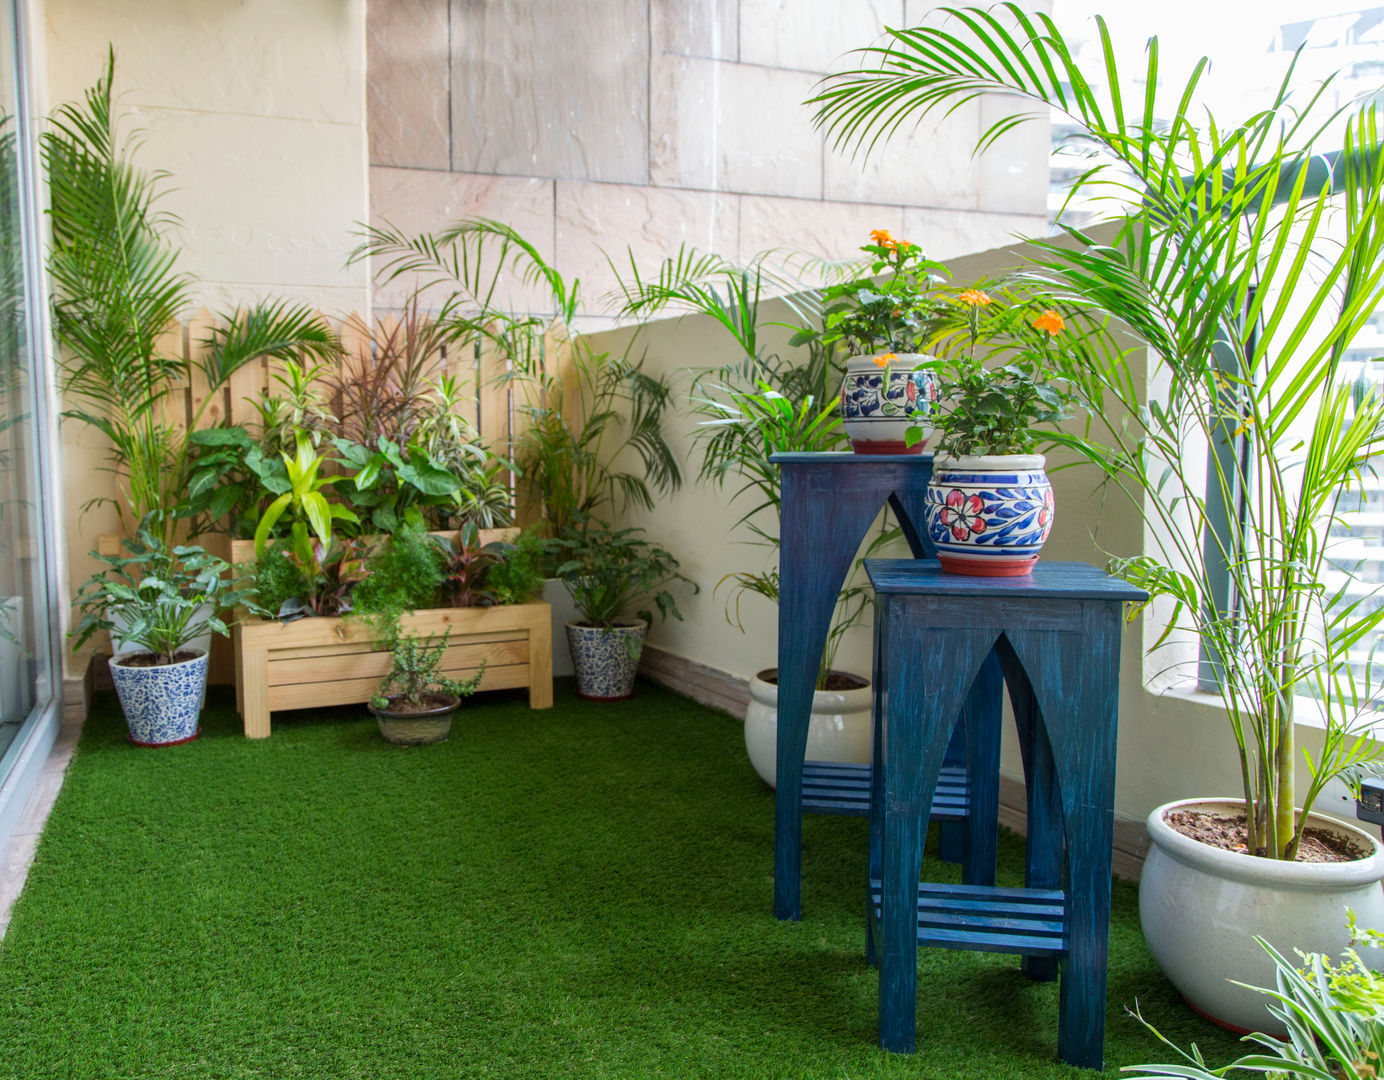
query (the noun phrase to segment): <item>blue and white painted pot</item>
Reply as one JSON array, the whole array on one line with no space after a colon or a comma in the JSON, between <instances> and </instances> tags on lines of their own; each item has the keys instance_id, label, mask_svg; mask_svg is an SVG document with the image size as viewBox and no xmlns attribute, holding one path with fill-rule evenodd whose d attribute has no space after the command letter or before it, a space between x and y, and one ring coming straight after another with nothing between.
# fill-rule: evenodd
<instances>
[{"instance_id":1,"label":"blue and white painted pot","mask_svg":"<svg viewBox=\"0 0 1384 1080\"><path fill-rule=\"evenodd\" d=\"M593 700L622 700L632 697L639 659L648 625L643 619L623 619L610 629L585 625L578 621L567 622L566 629L576 679L578 696Z\"/></svg>"},{"instance_id":2,"label":"blue and white painted pot","mask_svg":"<svg viewBox=\"0 0 1384 1080\"><path fill-rule=\"evenodd\" d=\"M914 410L929 413L936 407L938 384L934 372L913 370L919 363L933 359L929 355L904 353L882 363L885 354L852 357L848 362L840 393L840 412L854 451L858 454L888 454L921 453L933 430L925 420L915 421L909 417ZM909 448L905 442L905 431L916 424L923 426L923 439Z\"/></svg>"},{"instance_id":3,"label":"blue and white painted pot","mask_svg":"<svg viewBox=\"0 0 1384 1080\"><path fill-rule=\"evenodd\" d=\"M127 723L131 743L142 746L166 746L189 741L197 737L201 703L207 676L208 654L203 652L192 659L165 666L128 666L125 662L132 654L115 657L110 661L110 670Z\"/></svg>"},{"instance_id":4,"label":"blue and white painted pot","mask_svg":"<svg viewBox=\"0 0 1384 1080\"><path fill-rule=\"evenodd\" d=\"M935 459L925 499L924 526L945 571L975 576L1020 576L1030 572L1051 532L1054 518L1053 494L1042 455L978 455Z\"/></svg>"}]
</instances>

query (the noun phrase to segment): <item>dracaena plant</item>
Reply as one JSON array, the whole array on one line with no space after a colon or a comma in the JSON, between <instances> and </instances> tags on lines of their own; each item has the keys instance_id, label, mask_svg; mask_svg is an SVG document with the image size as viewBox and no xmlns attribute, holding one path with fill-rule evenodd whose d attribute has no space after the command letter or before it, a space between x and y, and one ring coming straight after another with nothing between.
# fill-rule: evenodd
<instances>
[{"instance_id":1,"label":"dracaena plant","mask_svg":"<svg viewBox=\"0 0 1384 1080\"><path fill-rule=\"evenodd\" d=\"M292 519L289 534L291 551L300 563L309 581L314 581L324 572L322 559L332 548L334 520L358 524L359 519L349 508L327 500L325 492L336 484L351 479L346 476L325 476L321 474L325 456L314 451L307 436L299 432L295 456L281 455L286 470L289 489L271 502L265 510L256 528L254 538L257 558L262 558L277 523L287 513Z\"/></svg>"},{"instance_id":2,"label":"dracaena plant","mask_svg":"<svg viewBox=\"0 0 1384 1080\"><path fill-rule=\"evenodd\" d=\"M1185 628L1205 646L1234 742L1247 812L1247 850L1271 858L1294 859L1309 809L1325 783L1380 754L1367 732L1370 679L1351 669L1349 651L1378 634L1384 606L1335 559L1330 538L1384 441L1384 397L1374 379L1359 384L1345 354L1384 299L1384 161L1377 108L1331 107L1328 84L1295 93L1296 59L1275 94L1246 118L1216 118L1196 104L1205 58L1183 84L1162 92L1156 38L1134 83L1116 65L1117 50L1099 18L1103 70L1085 72L1053 19L1004 4L937 13L940 21L891 33L888 44L864 50L865 64L830 79L814 100L818 120L839 147L866 149L899 128L988 92L1020 97L1071 122L1093 161L1071 186L1105 214L1109 238L1073 231L1062 241L1035 241L1019 280L1101 313L1144 348L1131 354L1094 338L1066 373L1094 423L1089 431L1058 433L1057 440L1094 464L1146 522L1147 549L1127 552L1114 567L1173 609L1168 629ZM1302 693L1314 692L1323 723L1321 750L1313 755L1296 740L1295 713ZM1017 113L997 119L980 140L985 147L1032 114ZM1307 758L1311 779L1302 791L1294 779L1300 755ZM1327 586L1333 568L1346 583Z\"/></svg>"}]
</instances>

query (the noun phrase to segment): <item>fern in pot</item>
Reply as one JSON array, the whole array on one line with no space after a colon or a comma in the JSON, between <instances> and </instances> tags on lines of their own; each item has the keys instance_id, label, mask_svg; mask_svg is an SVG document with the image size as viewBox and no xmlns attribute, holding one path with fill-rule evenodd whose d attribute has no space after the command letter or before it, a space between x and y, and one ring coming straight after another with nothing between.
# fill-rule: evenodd
<instances>
[{"instance_id":1,"label":"fern in pot","mask_svg":"<svg viewBox=\"0 0 1384 1080\"><path fill-rule=\"evenodd\" d=\"M643 529L633 527L617 529L598 519L587 518L548 544L560 561L555 572L569 591L580 617L565 624L580 696L595 700L621 700L631 697L644 639L654 616L682 618L669 586L681 581L696 592L699 588L678 570L679 562L672 554L645 538Z\"/></svg>"}]
</instances>

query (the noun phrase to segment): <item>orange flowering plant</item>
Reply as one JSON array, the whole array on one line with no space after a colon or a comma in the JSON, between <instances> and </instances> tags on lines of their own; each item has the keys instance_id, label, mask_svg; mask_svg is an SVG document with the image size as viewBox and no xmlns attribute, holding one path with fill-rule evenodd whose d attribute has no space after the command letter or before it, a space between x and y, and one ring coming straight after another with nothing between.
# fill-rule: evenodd
<instances>
[{"instance_id":1,"label":"orange flowering plant","mask_svg":"<svg viewBox=\"0 0 1384 1080\"><path fill-rule=\"evenodd\" d=\"M823 289L823 329L804 329L794 339L794 345L818 338L826 346L842 340L852 354L867 355L878 351L917 352L920 343L932 333L938 309L933 293L948 275L944 265L926 258L919 245L893 237L887 229L874 229L870 234L871 242L859 249L871 257L869 275L830 285Z\"/></svg>"},{"instance_id":2,"label":"orange flowering plant","mask_svg":"<svg viewBox=\"0 0 1384 1080\"><path fill-rule=\"evenodd\" d=\"M1034 426L1057 423L1070 415L1073 396L1059 375L1065 351L1076 341L1076 331L1045 297L1018 295L996 287L984 288L979 285L940 292L937 330L927 349L938 357L922 366L938 371L942 409L928 414L928 423L940 432L939 451L951 456L982 454L1019 454L1032 452L1040 437ZM910 446L922 437L920 425L905 434Z\"/></svg>"}]
</instances>

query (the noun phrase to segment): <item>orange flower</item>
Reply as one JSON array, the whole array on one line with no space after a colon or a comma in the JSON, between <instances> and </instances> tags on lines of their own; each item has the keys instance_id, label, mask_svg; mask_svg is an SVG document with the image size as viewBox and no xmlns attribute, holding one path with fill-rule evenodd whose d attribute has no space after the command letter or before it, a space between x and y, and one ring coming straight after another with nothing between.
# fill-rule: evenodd
<instances>
[{"instance_id":1,"label":"orange flower","mask_svg":"<svg viewBox=\"0 0 1384 1080\"><path fill-rule=\"evenodd\" d=\"M889 231L884 229L878 229L870 231L870 237L873 243L879 246L891 251L895 250L898 244L894 239Z\"/></svg>"},{"instance_id":2,"label":"orange flower","mask_svg":"<svg viewBox=\"0 0 1384 1080\"><path fill-rule=\"evenodd\" d=\"M985 307L993 303L993 298L983 291L976 289L966 289L957 296L957 300L968 305Z\"/></svg>"},{"instance_id":3,"label":"orange flower","mask_svg":"<svg viewBox=\"0 0 1384 1080\"><path fill-rule=\"evenodd\" d=\"M1060 333L1065 327L1065 321L1058 312L1049 309L1044 311L1035 319L1033 324L1035 328L1053 337Z\"/></svg>"},{"instance_id":4,"label":"orange flower","mask_svg":"<svg viewBox=\"0 0 1384 1080\"><path fill-rule=\"evenodd\" d=\"M895 353L890 352L877 357L874 360L877 366L884 367L890 363L898 359Z\"/></svg>"}]
</instances>

